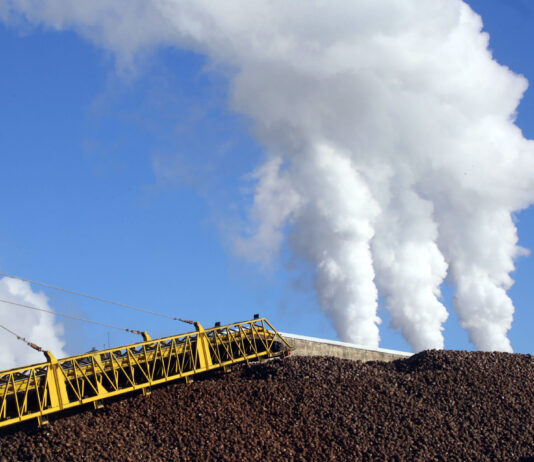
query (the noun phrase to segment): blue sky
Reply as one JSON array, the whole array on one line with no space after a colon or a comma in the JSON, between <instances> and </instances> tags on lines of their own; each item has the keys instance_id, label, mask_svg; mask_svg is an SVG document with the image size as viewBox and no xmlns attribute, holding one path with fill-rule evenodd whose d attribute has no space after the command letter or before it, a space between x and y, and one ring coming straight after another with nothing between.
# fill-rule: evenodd
<instances>
[{"instance_id":1,"label":"blue sky","mask_svg":"<svg viewBox=\"0 0 534 462\"><path fill-rule=\"evenodd\" d=\"M254 312L264 315L281 331L333 339L337 336L328 319L321 313L310 287L299 287L283 256L269 271L240 259L232 251L229 237L242 221L251 199L247 176L264 156L261 147L252 136L247 120L227 109L228 77L208 69L204 56L166 47L147 57L134 74L117 74L113 56L70 31L59 32L38 28L5 26L0 23L0 150L1 156L0 191L4 206L0 226L0 271L199 321L208 326L216 321L231 322L250 318ZM495 58L534 83L534 26L533 6L525 0L471 0L470 5L482 16ZM47 290L52 308L133 329L147 330L155 337L186 331L188 327ZM515 321L509 335L515 352L532 353L531 331L534 263L531 256L517 260L516 283L510 292L516 307ZM137 340L134 336L65 320L68 353L75 353L109 343L117 345ZM445 327L445 348L473 349L451 308ZM517 124L528 138L534 138L534 92L529 89L519 108ZM530 209L517 215L520 245L534 250L534 212ZM399 333L387 328L388 314L382 309L381 347L410 350ZM443 288L447 307L451 307L452 287Z\"/></svg>"}]
</instances>

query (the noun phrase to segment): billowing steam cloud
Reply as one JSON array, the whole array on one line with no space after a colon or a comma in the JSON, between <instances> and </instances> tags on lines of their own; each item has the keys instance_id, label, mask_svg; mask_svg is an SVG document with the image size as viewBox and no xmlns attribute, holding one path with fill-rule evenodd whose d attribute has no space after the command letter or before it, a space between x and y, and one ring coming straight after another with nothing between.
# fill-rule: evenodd
<instances>
[{"instance_id":1,"label":"billowing steam cloud","mask_svg":"<svg viewBox=\"0 0 534 462\"><path fill-rule=\"evenodd\" d=\"M61 340L63 329L62 324L54 324L54 317L46 313L17 307L4 303L0 303L0 323L17 334L25 337L30 341L46 349L50 350L59 357L66 356L63 349L65 342ZM0 370L46 361L45 355L26 346L14 336L2 331L2 354L0 358ZM28 282L3 277L0 281L0 299L7 300L21 304L49 309L46 296L42 293L33 292Z\"/></svg>"},{"instance_id":2,"label":"billowing steam cloud","mask_svg":"<svg viewBox=\"0 0 534 462\"><path fill-rule=\"evenodd\" d=\"M237 244L251 258L261 260L275 255L287 232L294 251L315 266L318 301L343 339L377 347L379 341L377 299L379 290L393 319L414 350L443 347L442 325L448 315L440 300L440 286L448 272L457 287L455 304L461 323L478 349L511 351L507 334L513 318L513 305L506 292L512 283L510 276L519 249L512 213L530 205L534 197L534 147L514 124L515 111L528 82L494 61L488 48L488 35L481 32L482 22L461 0L350 0L331 2L316 0L228 1L216 3L209 0L137 0L76 2L64 0L6 0L0 14L5 20L25 18L30 22L60 29L72 27L91 40L115 52L121 67L134 65L136 56L160 44L190 48L209 56L213 62L233 71L231 82L231 106L254 120L257 137L265 147L268 159L256 170L257 186L251 215L254 232Z\"/></svg>"}]
</instances>

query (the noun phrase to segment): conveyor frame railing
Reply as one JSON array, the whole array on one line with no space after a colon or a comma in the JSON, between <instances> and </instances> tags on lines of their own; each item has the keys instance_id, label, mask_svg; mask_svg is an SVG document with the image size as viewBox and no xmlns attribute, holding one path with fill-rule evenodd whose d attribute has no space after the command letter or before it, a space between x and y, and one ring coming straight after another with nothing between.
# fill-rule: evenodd
<instances>
[{"instance_id":1,"label":"conveyor frame railing","mask_svg":"<svg viewBox=\"0 0 534 462\"><path fill-rule=\"evenodd\" d=\"M46 351L47 362L0 372L0 428L37 417L40 425L47 422L49 414L93 402L96 407L100 407L103 399L137 390L148 393L152 386L179 379L189 380L194 375L218 368L227 368L234 364L287 355L292 347L265 318L205 329L198 323L194 323L197 331L153 340L145 333L143 342L92 352L57 360L51 352Z\"/></svg>"}]
</instances>

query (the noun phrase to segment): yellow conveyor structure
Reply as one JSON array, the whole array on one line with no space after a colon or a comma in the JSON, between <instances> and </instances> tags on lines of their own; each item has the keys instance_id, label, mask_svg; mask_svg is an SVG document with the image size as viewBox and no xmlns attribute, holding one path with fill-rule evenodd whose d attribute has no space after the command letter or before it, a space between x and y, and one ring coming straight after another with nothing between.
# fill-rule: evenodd
<instances>
[{"instance_id":1,"label":"yellow conveyor structure","mask_svg":"<svg viewBox=\"0 0 534 462\"><path fill-rule=\"evenodd\" d=\"M46 351L47 362L0 372L0 428L34 418L41 424L46 423L50 414L92 402L96 407L100 407L103 399L137 390L148 393L152 386L179 379L189 379L196 374L219 368L228 368L234 364L287 355L291 347L265 318L206 329L198 323L194 323L197 331L159 339L152 339L143 332L144 341L119 347L96 351L57 360L50 351Z\"/></svg>"}]
</instances>

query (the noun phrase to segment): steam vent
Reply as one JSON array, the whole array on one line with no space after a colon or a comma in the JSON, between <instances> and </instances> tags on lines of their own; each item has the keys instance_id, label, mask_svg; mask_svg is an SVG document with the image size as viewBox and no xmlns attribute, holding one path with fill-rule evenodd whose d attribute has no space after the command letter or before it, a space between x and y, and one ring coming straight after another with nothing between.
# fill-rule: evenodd
<instances>
[{"instance_id":1,"label":"steam vent","mask_svg":"<svg viewBox=\"0 0 534 462\"><path fill-rule=\"evenodd\" d=\"M534 361L532 355L430 350L413 355L385 350L367 350L346 344L281 334L294 348L290 356L238 364L226 371L219 369L196 376L190 383L180 381L153 387L150 394L137 392L106 400L100 409L86 405L50 416L49 423L40 427L32 420L1 429L0 460L113 460L136 461L165 460L464 460L494 460L519 461L534 460Z\"/></svg>"}]
</instances>

